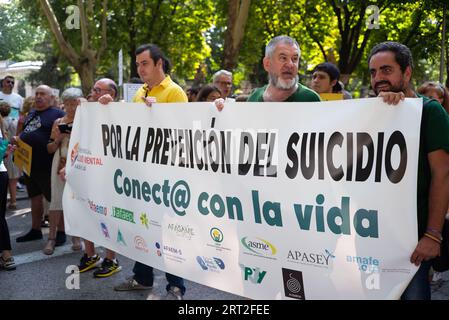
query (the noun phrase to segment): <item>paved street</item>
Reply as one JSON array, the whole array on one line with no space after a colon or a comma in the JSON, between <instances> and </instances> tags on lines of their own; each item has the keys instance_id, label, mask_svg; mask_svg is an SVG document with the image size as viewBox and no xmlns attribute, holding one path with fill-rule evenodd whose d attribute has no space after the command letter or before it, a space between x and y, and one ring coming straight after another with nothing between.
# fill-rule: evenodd
<instances>
[{"instance_id":1,"label":"paved street","mask_svg":"<svg viewBox=\"0 0 449 320\"><path fill-rule=\"evenodd\" d=\"M70 290L66 288L66 280L69 274L65 273L68 266L77 264L82 253L72 251L70 237L65 246L56 248L55 253L51 256L46 256L41 251L45 244L49 228L43 228L44 236L43 240L21 243L16 243L15 239L30 229L31 224L30 203L25 197L25 192L18 194L25 199L18 201L18 210L7 212L7 219L10 229L14 256L18 265L17 270L8 272L0 271L0 300L12 299L39 300L43 299L54 300L116 300L120 299L127 300L145 300L150 291L114 292L113 286L129 277L132 273L133 261L123 256L117 256L122 267L122 271L108 278L102 279L94 279L91 271L80 275L80 290ZM194 283L186 280L187 291L184 299L195 300L240 300L244 298ZM432 286L433 300L449 300L449 272L444 272L442 276L442 280ZM164 274L155 269L155 285L152 292L160 295L164 293L166 282ZM102 247L97 249L99 253L104 256Z\"/></svg>"}]
</instances>

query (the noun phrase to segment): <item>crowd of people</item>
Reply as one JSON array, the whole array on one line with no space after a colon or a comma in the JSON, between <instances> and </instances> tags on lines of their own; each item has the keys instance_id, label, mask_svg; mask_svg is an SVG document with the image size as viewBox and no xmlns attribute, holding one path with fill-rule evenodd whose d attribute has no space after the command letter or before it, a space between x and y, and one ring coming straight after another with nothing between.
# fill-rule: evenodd
<instances>
[{"instance_id":1,"label":"crowd of people","mask_svg":"<svg viewBox=\"0 0 449 320\"><path fill-rule=\"evenodd\" d=\"M45 85L37 87L34 98L24 99L12 92L14 77L8 76L2 80L2 90L0 94L1 138L11 140L0 167L0 267L7 270L15 269L8 228L5 218L6 208L16 209L16 184L22 173L13 164L12 154L18 139L30 145L33 151L33 159L30 173L23 176L31 202L32 228L24 235L17 238L17 243L42 239L42 223L44 211L44 198L49 204L49 235L42 253L52 255L56 248L66 242L63 217L62 192L64 185L64 169L70 135L70 129L77 107L84 98L83 93L78 88L68 88L61 95L61 105L57 104L51 88ZM368 65L373 93L387 103L395 105L406 97L423 97L423 114L421 126L418 183L418 242L414 251L410 253L410 262L419 266L418 271L403 294L401 299L430 299L429 274L433 258L439 255L442 238L441 233L449 202L449 100L448 89L436 82L426 82L415 91L412 85L413 61L409 48L397 42L383 42L372 48L368 58ZM232 71L220 70L213 75L212 84L206 84L202 88L192 87L185 91L170 78L171 62L155 44L140 45L135 54L138 75L143 83L132 100L150 106L154 103L209 101L222 111L227 102L241 101L258 102L318 102L329 99L352 99L351 94L345 90L340 78L340 72L334 64L327 62L317 65L312 72L310 87L299 83L298 69L301 53L298 42L289 36L279 36L272 39L266 47L263 66L268 74L268 83L264 86L253 90L251 94L234 97L232 93L233 83ZM109 277L122 269L114 252L108 249L104 258L96 254L94 243L84 239L84 252L80 259L79 272L86 272L95 268L93 275L98 278ZM115 291L147 290L153 287L153 267L136 262L133 269L134 275L115 287ZM102 78L95 83L87 100L100 102L105 105L118 99L118 87L112 79ZM183 279L176 275L167 273L167 298L182 299L186 290ZM82 250L81 239L72 237L72 250ZM10 202L7 206L7 191L9 185Z\"/></svg>"}]
</instances>

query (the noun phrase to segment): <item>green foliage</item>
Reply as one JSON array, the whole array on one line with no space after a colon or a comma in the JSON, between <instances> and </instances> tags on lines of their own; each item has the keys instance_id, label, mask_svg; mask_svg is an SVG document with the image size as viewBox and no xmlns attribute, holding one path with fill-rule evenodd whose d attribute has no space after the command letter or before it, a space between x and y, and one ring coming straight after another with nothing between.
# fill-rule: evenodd
<instances>
[{"instance_id":1,"label":"green foliage","mask_svg":"<svg viewBox=\"0 0 449 320\"><path fill-rule=\"evenodd\" d=\"M5 4L0 4L0 60L23 60L28 59L32 60L37 57L33 54L32 49L34 45L42 40L45 33L41 28L33 26L29 21L25 13L17 8L16 2L13 2Z\"/></svg>"},{"instance_id":2,"label":"green foliage","mask_svg":"<svg viewBox=\"0 0 449 320\"><path fill-rule=\"evenodd\" d=\"M41 84L46 84L54 88L59 89L61 93L67 86L68 88L74 69L67 65L67 63L60 62L60 57L56 54L52 47L51 41L48 35L46 39L35 47L35 52L43 57L42 59L44 62L40 70L31 73L26 80L31 82L32 86L37 86Z\"/></svg>"},{"instance_id":3,"label":"green foliage","mask_svg":"<svg viewBox=\"0 0 449 320\"><path fill-rule=\"evenodd\" d=\"M410 47L415 59L414 79L418 83L430 79L436 80L441 46L441 29L443 17L442 4L449 5L446 0L417 0L413 1L385 0L372 1L368 0L347 1L337 0L252 0L249 16L234 78L235 86L242 80L250 80L256 87L266 83L266 74L262 66L265 45L274 36L284 34L292 36L299 42L302 52L300 67L301 80L307 83L307 77L315 65L326 60L346 68L351 74L347 88L351 91L366 91L369 86L369 76L367 72L367 54L376 43L387 40L403 42ZM97 66L97 75L117 76L117 54L120 49L124 49L125 79L136 75L134 51L138 45L145 43L157 43L172 61L174 77L183 85L185 80L192 80L198 72L206 73L204 81L210 81L213 73L222 67L224 38L227 24L228 2L220 0L109 0L107 32L108 46ZM80 50L81 34L78 30L69 30L63 25L67 17L65 6L76 4L73 0L55 0L51 3L64 35L76 50ZM20 0L20 5L27 13L28 20L43 30L49 30L47 20L43 19L37 0ZM101 41L100 23L102 10L101 1L96 0L89 16L92 47L97 48ZM373 4L380 8L380 28L368 31L365 22L371 13L365 10L367 6ZM59 66L64 66L64 59L58 59ZM60 55L55 49L55 56ZM27 31L27 35L34 33Z\"/></svg>"}]
</instances>

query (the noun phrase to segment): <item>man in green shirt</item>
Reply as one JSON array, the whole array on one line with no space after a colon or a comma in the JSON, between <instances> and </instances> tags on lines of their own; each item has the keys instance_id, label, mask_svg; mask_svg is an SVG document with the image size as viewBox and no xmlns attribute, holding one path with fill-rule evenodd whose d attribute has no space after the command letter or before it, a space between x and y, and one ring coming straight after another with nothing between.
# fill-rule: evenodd
<instances>
[{"instance_id":1,"label":"man in green shirt","mask_svg":"<svg viewBox=\"0 0 449 320\"><path fill-rule=\"evenodd\" d=\"M320 101L319 95L315 92L299 83L298 80L298 68L301 51L296 40L287 36L277 36L270 41L266 47L263 63L264 69L268 72L269 78L269 84L263 87L255 89L248 99L249 102L309 102Z\"/></svg>"},{"instance_id":2,"label":"man in green shirt","mask_svg":"<svg viewBox=\"0 0 449 320\"><path fill-rule=\"evenodd\" d=\"M430 286L428 276L432 261L431 260L440 254L441 236L442 228L449 202L449 118L442 106L436 101L430 101L424 97L424 102L421 123L420 144L418 168L417 212L418 230L418 242L410 258L411 262L420 267L401 297L406 300L430 300ZM410 88L413 64L411 52L408 47L396 42L384 42L377 45L372 49L368 59L372 87L375 93L391 104L396 104L406 97L416 98L419 96Z\"/></svg>"}]
</instances>

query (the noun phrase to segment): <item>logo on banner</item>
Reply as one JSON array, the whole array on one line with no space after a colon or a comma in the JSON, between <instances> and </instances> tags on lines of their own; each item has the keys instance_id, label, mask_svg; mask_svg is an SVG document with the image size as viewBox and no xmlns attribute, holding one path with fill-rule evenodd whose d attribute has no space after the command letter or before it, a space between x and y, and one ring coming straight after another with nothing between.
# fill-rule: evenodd
<instances>
[{"instance_id":1,"label":"logo on banner","mask_svg":"<svg viewBox=\"0 0 449 320\"><path fill-rule=\"evenodd\" d=\"M160 257L162 256L161 247L159 243L157 241L155 244L156 250L157 248L156 252L159 257Z\"/></svg>"},{"instance_id":2,"label":"logo on banner","mask_svg":"<svg viewBox=\"0 0 449 320\"><path fill-rule=\"evenodd\" d=\"M168 225L168 230L175 234L177 236L187 240L191 240L191 238L195 236L194 228L188 225L183 225L176 223L171 223L169 224Z\"/></svg>"},{"instance_id":3,"label":"logo on banner","mask_svg":"<svg viewBox=\"0 0 449 320\"><path fill-rule=\"evenodd\" d=\"M293 250L289 250L287 256L287 260L290 262L302 264L315 266L317 267L328 268L331 260L336 257L325 248L324 253L312 253L303 251Z\"/></svg>"},{"instance_id":4,"label":"logo on banner","mask_svg":"<svg viewBox=\"0 0 449 320\"><path fill-rule=\"evenodd\" d=\"M170 253L178 255L182 255L182 253L181 249L180 249L166 245L164 245L163 248L163 252L166 253Z\"/></svg>"},{"instance_id":5,"label":"logo on banner","mask_svg":"<svg viewBox=\"0 0 449 320\"><path fill-rule=\"evenodd\" d=\"M210 235L213 240L217 243L221 243L222 242L224 237L222 231L219 229L215 227L210 230Z\"/></svg>"},{"instance_id":6,"label":"logo on banner","mask_svg":"<svg viewBox=\"0 0 449 320\"><path fill-rule=\"evenodd\" d=\"M156 241L157 255L162 257L162 253L166 258L166 259L181 263L185 262L186 259L183 256L182 250L176 247L164 244L161 248L161 245L157 242Z\"/></svg>"},{"instance_id":7,"label":"logo on banner","mask_svg":"<svg viewBox=\"0 0 449 320\"><path fill-rule=\"evenodd\" d=\"M146 243L144 239L140 236L135 236L134 240L134 244L136 249L148 253L148 248Z\"/></svg>"},{"instance_id":8,"label":"logo on banner","mask_svg":"<svg viewBox=\"0 0 449 320\"><path fill-rule=\"evenodd\" d=\"M225 265L223 260L219 258L213 257L213 258L202 256L197 256L196 260L202 269L206 271L216 272L217 273L225 269Z\"/></svg>"},{"instance_id":9,"label":"logo on banner","mask_svg":"<svg viewBox=\"0 0 449 320\"><path fill-rule=\"evenodd\" d=\"M258 267L255 268L246 266L242 264L240 264L243 273L243 277L245 281L249 281L255 284L260 284L263 280L267 272L268 271L263 271Z\"/></svg>"},{"instance_id":10,"label":"logo on banner","mask_svg":"<svg viewBox=\"0 0 449 320\"><path fill-rule=\"evenodd\" d=\"M147 228L148 229L149 229L149 225L148 227L149 222L148 218L146 214L147 213L141 213L140 218L141 224Z\"/></svg>"},{"instance_id":11,"label":"logo on banner","mask_svg":"<svg viewBox=\"0 0 449 320\"><path fill-rule=\"evenodd\" d=\"M107 215L107 207L96 204L93 201L89 200L88 199L88 204L91 211L101 214L105 216Z\"/></svg>"},{"instance_id":12,"label":"logo on banner","mask_svg":"<svg viewBox=\"0 0 449 320\"><path fill-rule=\"evenodd\" d=\"M240 242L247 251L243 253L247 254L276 260L275 256L277 252L277 250L275 246L266 240L261 238L255 237L252 238L248 237L243 237Z\"/></svg>"},{"instance_id":13,"label":"logo on banner","mask_svg":"<svg viewBox=\"0 0 449 320\"><path fill-rule=\"evenodd\" d=\"M127 245L121 232L120 229L118 229L117 240L118 243L123 245L126 246L127 246Z\"/></svg>"},{"instance_id":14,"label":"logo on banner","mask_svg":"<svg viewBox=\"0 0 449 320\"><path fill-rule=\"evenodd\" d=\"M73 167L77 160L79 153L78 154L79 143L76 143L73 148L71 152L71 166Z\"/></svg>"},{"instance_id":15,"label":"logo on banner","mask_svg":"<svg viewBox=\"0 0 449 320\"><path fill-rule=\"evenodd\" d=\"M105 238L106 238L110 239L109 232L107 227L105 223L101 222L100 224L102 232Z\"/></svg>"},{"instance_id":16,"label":"logo on banner","mask_svg":"<svg viewBox=\"0 0 449 320\"><path fill-rule=\"evenodd\" d=\"M87 166L103 166L103 162L101 157L98 157L92 156L92 152L90 150L81 148L79 147L79 143L76 143L74 147L71 152L71 165L80 170L85 171Z\"/></svg>"},{"instance_id":17,"label":"logo on banner","mask_svg":"<svg viewBox=\"0 0 449 320\"><path fill-rule=\"evenodd\" d=\"M215 227L214 227L212 228L211 228L209 233L211 238L214 242L212 243L208 243L207 246L215 248L217 251L221 251L226 250L230 251L231 249L223 246L224 235L222 231L219 229Z\"/></svg>"},{"instance_id":18,"label":"logo on banner","mask_svg":"<svg viewBox=\"0 0 449 320\"><path fill-rule=\"evenodd\" d=\"M367 257L355 256L347 256L346 259L347 262L357 264L359 268L359 270L366 272L373 273L379 273L380 271L380 267L379 269L380 264L379 259L371 257L371 256Z\"/></svg>"},{"instance_id":19,"label":"logo on banner","mask_svg":"<svg viewBox=\"0 0 449 320\"><path fill-rule=\"evenodd\" d=\"M113 212L112 216L115 218L119 219L135 224L134 217L134 213L131 211L124 209L116 207L113 207Z\"/></svg>"},{"instance_id":20,"label":"logo on banner","mask_svg":"<svg viewBox=\"0 0 449 320\"><path fill-rule=\"evenodd\" d=\"M285 296L288 297L300 300L305 300L305 296L302 272L294 270L282 268L284 287Z\"/></svg>"}]
</instances>

